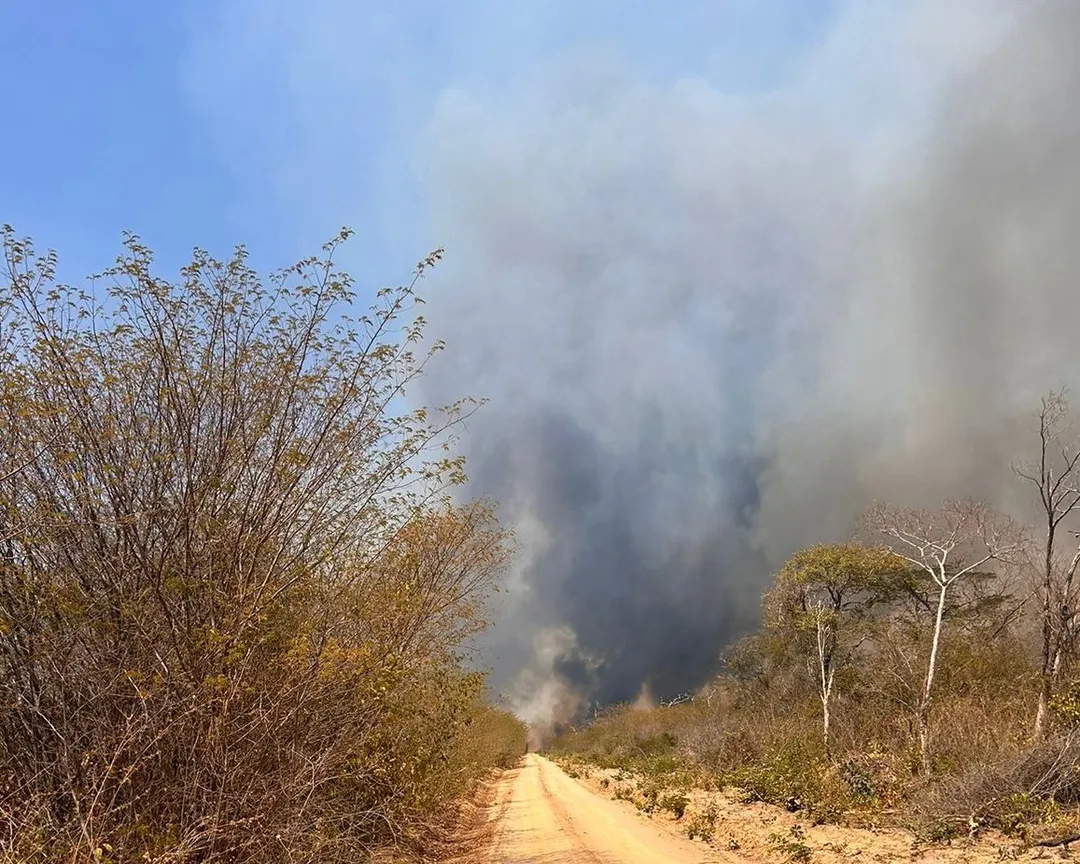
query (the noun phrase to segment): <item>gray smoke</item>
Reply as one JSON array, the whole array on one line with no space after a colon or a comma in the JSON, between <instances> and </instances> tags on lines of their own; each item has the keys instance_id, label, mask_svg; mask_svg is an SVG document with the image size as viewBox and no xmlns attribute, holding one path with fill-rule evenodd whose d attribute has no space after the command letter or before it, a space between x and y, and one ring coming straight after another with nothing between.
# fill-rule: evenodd
<instances>
[{"instance_id":1,"label":"gray smoke","mask_svg":"<svg viewBox=\"0 0 1080 864\"><path fill-rule=\"evenodd\" d=\"M1010 507L1020 499L1008 466L1021 447L1040 393L1079 378L1080 267L1080 3L1064 0L1042 4L924 3L899 22L884 22L860 5L793 86L759 96L728 96L695 79L655 88L610 56L578 56L565 60L509 105L484 106L462 93L445 95L431 130L435 227L449 257L430 294L433 329L451 344L424 392L430 400L467 391L492 400L471 423L465 439L473 490L493 495L517 531L520 555L489 646L498 685L515 693L521 712L536 721L643 692L666 697L703 683L726 643L756 624L760 595L777 563L801 544L847 536L855 516L873 497L928 505L949 494L974 493Z\"/></svg>"}]
</instances>

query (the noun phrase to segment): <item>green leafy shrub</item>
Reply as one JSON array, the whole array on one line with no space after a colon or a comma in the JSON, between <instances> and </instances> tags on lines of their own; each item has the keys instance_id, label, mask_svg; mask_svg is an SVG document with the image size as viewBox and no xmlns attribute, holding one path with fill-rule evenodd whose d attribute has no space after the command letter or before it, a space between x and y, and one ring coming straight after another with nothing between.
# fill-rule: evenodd
<instances>
[{"instance_id":1,"label":"green leafy shrub","mask_svg":"<svg viewBox=\"0 0 1080 864\"><path fill-rule=\"evenodd\" d=\"M654 812L658 805L658 800L661 789L655 781L647 780L643 780L639 782L639 788L642 798L642 804L641 809L648 814Z\"/></svg>"},{"instance_id":2,"label":"green leafy shrub","mask_svg":"<svg viewBox=\"0 0 1080 864\"><path fill-rule=\"evenodd\" d=\"M728 784L742 789L745 803L760 801L783 806L793 799L805 806L810 806L821 797L821 777L827 765L819 760L816 754L795 742L786 746L772 751L766 754L761 762L728 773L724 779Z\"/></svg>"},{"instance_id":3,"label":"green leafy shrub","mask_svg":"<svg viewBox=\"0 0 1080 864\"><path fill-rule=\"evenodd\" d=\"M1080 680L1071 683L1051 700L1049 707L1058 725L1066 729L1073 730L1080 728Z\"/></svg>"},{"instance_id":4,"label":"green leafy shrub","mask_svg":"<svg viewBox=\"0 0 1080 864\"><path fill-rule=\"evenodd\" d=\"M921 834L929 842L937 844L945 844L950 842L960 836L960 829L958 825L955 821L943 820L933 821Z\"/></svg>"},{"instance_id":5,"label":"green leafy shrub","mask_svg":"<svg viewBox=\"0 0 1080 864\"><path fill-rule=\"evenodd\" d=\"M662 809L672 813L676 820L681 820L684 815L690 799L684 794L680 792L676 792L664 796L659 803Z\"/></svg>"},{"instance_id":6,"label":"green leafy shrub","mask_svg":"<svg viewBox=\"0 0 1080 864\"><path fill-rule=\"evenodd\" d=\"M699 839L709 843L713 838L718 817L718 812L715 804L710 802L704 810L694 816L688 823L685 830L690 840Z\"/></svg>"},{"instance_id":7,"label":"green leafy shrub","mask_svg":"<svg viewBox=\"0 0 1080 864\"><path fill-rule=\"evenodd\" d=\"M1040 825L1051 825L1061 817L1062 813L1060 805L1052 799L1041 798L1025 792L1012 794L1000 807L993 821L1007 836L1015 836L1026 840L1031 828Z\"/></svg>"},{"instance_id":8,"label":"green leafy shrub","mask_svg":"<svg viewBox=\"0 0 1080 864\"><path fill-rule=\"evenodd\" d=\"M788 862L810 862L812 858L812 849L805 843L805 831L798 825L793 825L786 834L778 832L770 834L768 840L769 846L776 852L784 857Z\"/></svg>"}]
</instances>

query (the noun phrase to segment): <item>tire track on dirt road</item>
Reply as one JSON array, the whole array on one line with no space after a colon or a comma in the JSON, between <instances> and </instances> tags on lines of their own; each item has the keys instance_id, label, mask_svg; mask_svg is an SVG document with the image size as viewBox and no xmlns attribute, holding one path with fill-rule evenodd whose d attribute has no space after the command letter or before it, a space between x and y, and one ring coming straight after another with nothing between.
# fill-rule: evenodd
<instances>
[{"instance_id":1,"label":"tire track on dirt road","mask_svg":"<svg viewBox=\"0 0 1080 864\"><path fill-rule=\"evenodd\" d=\"M528 754L519 769L507 773L502 782L509 791L506 798L499 797L501 813L490 858L492 864L661 864L702 864L720 862L744 864L751 859L724 853L667 832L623 803L601 798L565 774L558 766L535 754Z\"/></svg>"},{"instance_id":2,"label":"tire track on dirt road","mask_svg":"<svg viewBox=\"0 0 1080 864\"><path fill-rule=\"evenodd\" d=\"M544 798L544 803L551 811L568 836L572 837L581 845L581 849L576 854L574 861L583 864L604 864L603 860L587 848L584 842L585 838L577 830L564 804L551 791L542 765L538 765L537 773Z\"/></svg>"}]
</instances>

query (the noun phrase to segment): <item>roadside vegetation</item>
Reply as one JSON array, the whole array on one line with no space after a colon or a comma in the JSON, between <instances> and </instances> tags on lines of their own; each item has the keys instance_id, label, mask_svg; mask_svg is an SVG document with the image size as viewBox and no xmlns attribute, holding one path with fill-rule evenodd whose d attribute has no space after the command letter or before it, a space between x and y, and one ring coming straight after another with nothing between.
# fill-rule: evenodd
<instances>
[{"instance_id":1,"label":"roadside vegetation","mask_svg":"<svg viewBox=\"0 0 1080 864\"><path fill-rule=\"evenodd\" d=\"M925 842L940 842L997 829L1020 843L1056 842L1080 832L1080 682L1074 669L1080 631L1076 510L1080 507L1080 450L1062 393L1052 393L1035 419L1031 461L1014 465L1018 486L1031 492L1041 519L1026 527L973 500L947 502L932 511L877 505L866 513L852 542L820 545L799 551L779 570L763 600L762 627L726 652L722 673L698 692L652 708L630 705L612 707L549 742L549 752L570 764L627 772L627 784L605 775L604 782L644 807L676 789L724 789L744 802L769 802L818 823L906 826ZM702 838L714 830L707 814L697 813L686 831Z\"/></svg>"},{"instance_id":2,"label":"roadside vegetation","mask_svg":"<svg viewBox=\"0 0 1080 864\"><path fill-rule=\"evenodd\" d=\"M22 864L164 862L357 862L379 848L420 856L452 826L459 803L493 767L512 765L525 750L525 729L512 715L494 706L469 659L469 642L484 626L484 605L508 561L508 538L487 502L453 503L447 493L465 477L453 447L453 431L475 406L467 400L431 411L409 406L410 389L439 345L425 347L416 283L439 253L422 262L411 285L383 290L365 314L354 316L352 281L333 261L346 232L315 255L279 273L260 277L241 250L224 262L198 251L174 282L157 276L150 251L132 236L116 264L82 290L56 283L54 255L40 253L6 228L0 282L0 860Z\"/></svg>"}]
</instances>

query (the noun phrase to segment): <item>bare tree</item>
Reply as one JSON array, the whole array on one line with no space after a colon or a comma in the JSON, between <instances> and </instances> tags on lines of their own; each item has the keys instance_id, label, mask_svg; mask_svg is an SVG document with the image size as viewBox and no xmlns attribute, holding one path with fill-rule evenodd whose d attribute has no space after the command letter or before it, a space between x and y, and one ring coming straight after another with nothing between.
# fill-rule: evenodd
<instances>
[{"instance_id":1,"label":"bare tree","mask_svg":"<svg viewBox=\"0 0 1080 864\"><path fill-rule=\"evenodd\" d=\"M930 773L930 709L942 642L946 608L950 592L960 581L973 578L995 562L1006 562L1023 549L1023 530L1012 521L976 500L947 501L938 509L899 508L879 503L872 507L865 517L869 528L888 545L893 552L930 577L936 589L937 600L933 615L930 648L916 711L921 762L924 773Z\"/></svg>"},{"instance_id":2,"label":"bare tree","mask_svg":"<svg viewBox=\"0 0 1080 864\"><path fill-rule=\"evenodd\" d=\"M1067 564L1059 558L1058 542L1063 524L1080 506L1080 449L1068 421L1068 405L1063 391L1053 391L1042 399L1038 420L1039 449L1036 459L1030 463L1020 463L1014 466L1015 473L1036 488L1045 531L1041 559L1036 568L1036 590L1040 598L1041 648L1040 684L1034 730L1036 739L1044 734L1049 703L1057 688L1065 661L1073 646L1078 612L1075 579L1080 557L1080 544Z\"/></svg>"}]
</instances>

